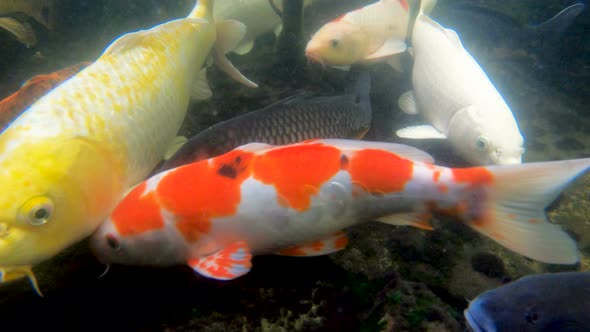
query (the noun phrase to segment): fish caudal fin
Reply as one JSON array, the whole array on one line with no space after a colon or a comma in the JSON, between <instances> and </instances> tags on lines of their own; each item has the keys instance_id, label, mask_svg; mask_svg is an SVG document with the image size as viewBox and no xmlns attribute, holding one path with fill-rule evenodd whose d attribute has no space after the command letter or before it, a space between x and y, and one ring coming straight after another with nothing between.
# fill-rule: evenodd
<instances>
[{"instance_id":1,"label":"fish caudal fin","mask_svg":"<svg viewBox=\"0 0 590 332\"><path fill-rule=\"evenodd\" d=\"M246 274L250 271L252 255L248 246L245 242L239 241L219 251L208 256L198 258L189 260L188 265L192 267L193 270L204 276L215 279L222 280L231 280Z\"/></svg>"},{"instance_id":2,"label":"fish caudal fin","mask_svg":"<svg viewBox=\"0 0 590 332\"><path fill-rule=\"evenodd\" d=\"M216 31L217 39L214 47L213 56L215 65L222 71L229 75L234 80L246 86L256 88L259 86L247 78L226 58L226 54L228 53L237 46L244 36L246 32L246 27L243 23L233 20L226 20L216 24Z\"/></svg>"},{"instance_id":3,"label":"fish caudal fin","mask_svg":"<svg viewBox=\"0 0 590 332\"><path fill-rule=\"evenodd\" d=\"M17 40L23 44L28 48L32 47L37 43L37 39L35 33L32 28L28 23L22 23L12 18L6 17L0 17L0 27L8 31L14 35L17 39Z\"/></svg>"},{"instance_id":4,"label":"fish caudal fin","mask_svg":"<svg viewBox=\"0 0 590 332\"><path fill-rule=\"evenodd\" d=\"M480 217L476 220L469 222L469 226L481 233L491 238L507 248L532 259L551 264L574 264L579 261L577 246L573 239L559 226L548 221L545 214L545 208L558 197L560 193L572 180L590 167L590 158L569 160L532 163L516 165L491 166L487 167L493 178L492 191L488 193L490 201Z\"/></svg>"}]
</instances>

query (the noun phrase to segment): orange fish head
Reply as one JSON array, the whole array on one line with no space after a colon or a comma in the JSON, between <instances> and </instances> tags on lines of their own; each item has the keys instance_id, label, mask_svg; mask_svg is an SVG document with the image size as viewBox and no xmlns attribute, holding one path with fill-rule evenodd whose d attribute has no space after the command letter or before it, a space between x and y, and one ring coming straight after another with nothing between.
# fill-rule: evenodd
<instances>
[{"instance_id":1,"label":"orange fish head","mask_svg":"<svg viewBox=\"0 0 590 332\"><path fill-rule=\"evenodd\" d=\"M328 23L318 30L311 39L306 46L305 52L306 56L310 61L319 63L323 65L328 65L347 66L362 60L365 56L369 54L368 47L368 39L363 31L355 25L340 21Z\"/></svg>"}]
</instances>

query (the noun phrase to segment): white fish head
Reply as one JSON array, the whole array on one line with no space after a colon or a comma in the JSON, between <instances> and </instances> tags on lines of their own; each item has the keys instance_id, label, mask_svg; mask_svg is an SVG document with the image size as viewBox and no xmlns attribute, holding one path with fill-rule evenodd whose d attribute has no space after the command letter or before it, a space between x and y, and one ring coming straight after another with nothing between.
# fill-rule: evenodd
<instances>
[{"instance_id":1,"label":"white fish head","mask_svg":"<svg viewBox=\"0 0 590 332\"><path fill-rule=\"evenodd\" d=\"M524 139L512 114L509 109L490 109L485 106L479 106L473 105L457 112L449 123L447 135L451 144L461 157L475 165L514 164L521 164L524 151Z\"/></svg>"},{"instance_id":2,"label":"white fish head","mask_svg":"<svg viewBox=\"0 0 590 332\"><path fill-rule=\"evenodd\" d=\"M136 266L169 266L183 262L185 257L185 243L175 227L169 227L172 216L159 206L153 193L146 189L146 181L131 189L109 216L91 236L90 243L91 250L100 262L104 264L116 264Z\"/></svg>"},{"instance_id":3,"label":"white fish head","mask_svg":"<svg viewBox=\"0 0 590 332\"><path fill-rule=\"evenodd\" d=\"M305 53L307 58L312 61L317 62L323 65L340 65L338 66L350 65L363 59L368 53L368 40L361 28L356 25L341 21L334 21L326 24L319 29L313 36L306 46Z\"/></svg>"}]
</instances>

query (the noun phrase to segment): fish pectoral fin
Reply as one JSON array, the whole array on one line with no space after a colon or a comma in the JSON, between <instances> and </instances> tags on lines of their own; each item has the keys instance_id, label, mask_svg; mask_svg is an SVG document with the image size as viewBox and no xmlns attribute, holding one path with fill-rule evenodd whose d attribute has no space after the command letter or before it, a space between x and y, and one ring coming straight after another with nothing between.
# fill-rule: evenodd
<instances>
[{"instance_id":1,"label":"fish pectoral fin","mask_svg":"<svg viewBox=\"0 0 590 332\"><path fill-rule=\"evenodd\" d=\"M382 46L378 50L364 58L366 60L377 59L390 56L397 54L402 53L406 51L407 47L406 43L402 40L395 38L391 38L386 40Z\"/></svg>"},{"instance_id":2,"label":"fish pectoral fin","mask_svg":"<svg viewBox=\"0 0 590 332\"><path fill-rule=\"evenodd\" d=\"M252 265L251 263L252 255L246 242L242 241L238 241L223 249L217 252L207 256L191 259L188 261L188 265L196 272L206 277L219 280L231 280L246 274L250 271Z\"/></svg>"},{"instance_id":3,"label":"fish pectoral fin","mask_svg":"<svg viewBox=\"0 0 590 332\"><path fill-rule=\"evenodd\" d=\"M430 231L434 229L430 222L432 215L428 213L402 213L398 214L393 214L381 217L375 220L389 225L402 226L411 226L425 230L429 230Z\"/></svg>"},{"instance_id":4,"label":"fish pectoral fin","mask_svg":"<svg viewBox=\"0 0 590 332\"><path fill-rule=\"evenodd\" d=\"M254 44L254 41L250 39L251 40L244 40L239 43L232 51L237 54L242 55L249 53L253 48Z\"/></svg>"},{"instance_id":5,"label":"fish pectoral fin","mask_svg":"<svg viewBox=\"0 0 590 332\"><path fill-rule=\"evenodd\" d=\"M191 99L194 101L200 101L210 99L212 96L212 92L209 86L206 75L206 66L200 70L191 87Z\"/></svg>"},{"instance_id":6,"label":"fish pectoral fin","mask_svg":"<svg viewBox=\"0 0 590 332\"><path fill-rule=\"evenodd\" d=\"M395 132L398 137L410 139L447 139L446 135L442 133L432 126L430 125L421 125L417 126L412 126L400 129Z\"/></svg>"},{"instance_id":7,"label":"fish pectoral fin","mask_svg":"<svg viewBox=\"0 0 590 332\"><path fill-rule=\"evenodd\" d=\"M0 27L8 31L14 35L17 39L20 42L29 48L36 44L37 40L35 33L31 26L27 23L22 23L13 18L7 17L0 17Z\"/></svg>"},{"instance_id":8,"label":"fish pectoral fin","mask_svg":"<svg viewBox=\"0 0 590 332\"><path fill-rule=\"evenodd\" d=\"M398 100L398 105L399 107L404 113L412 115L418 114L419 112L415 96L412 90L410 90L401 95Z\"/></svg>"},{"instance_id":9,"label":"fish pectoral fin","mask_svg":"<svg viewBox=\"0 0 590 332\"><path fill-rule=\"evenodd\" d=\"M349 241L347 236L344 232L340 231L325 238L301 245L283 249L275 253L276 255L289 256L298 256L302 257L326 255L339 251L345 248Z\"/></svg>"},{"instance_id":10,"label":"fish pectoral fin","mask_svg":"<svg viewBox=\"0 0 590 332\"><path fill-rule=\"evenodd\" d=\"M279 24L274 30L275 37L279 37L279 36L282 32L283 28L282 24Z\"/></svg>"},{"instance_id":11,"label":"fish pectoral fin","mask_svg":"<svg viewBox=\"0 0 590 332\"><path fill-rule=\"evenodd\" d=\"M171 158L188 140L185 136L176 136L166 151L164 155L164 160L167 160Z\"/></svg>"},{"instance_id":12,"label":"fish pectoral fin","mask_svg":"<svg viewBox=\"0 0 590 332\"><path fill-rule=\"evenodd\" d=\"M8 282L26 277L28 278L33 288L40 297L44 297L39 287L38 282L32 270L32 266L20 266L18 267L0 267L0 283Z\"/></svg>"},{"instance_id":13,"label":"fish pectoral fin","mask_svg":"<svg viewBox=\"0 0 590 332\"><path fill-rule=\"evenodd\" d=\"M229 75L233 79L242 84L249 87L257 88L259 86L247 78L226 58L226 53L227 53L237 46L244 36L246 31L246 27L243 23L233 20L227 20L216 23L217 40L215 44L213 54L214 62L219 69Z\"/></svg>"}]
</instances>

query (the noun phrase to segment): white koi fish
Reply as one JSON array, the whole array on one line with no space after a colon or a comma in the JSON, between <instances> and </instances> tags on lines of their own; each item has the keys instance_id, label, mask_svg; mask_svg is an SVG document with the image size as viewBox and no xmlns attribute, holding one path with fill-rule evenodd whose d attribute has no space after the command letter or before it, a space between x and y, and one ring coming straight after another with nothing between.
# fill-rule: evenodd
<instances>
[{"instance_id":1,"label":"white koi fish","mask_svg":"<svg viewBox=\"0 0 590 332\"><path fill-rule=\"evenodd\" d=\"M394 225L409 225L432 230L429 221L433 213L444 213L452 215L473 229L518 253L543 262L561 264L572 264L579 260L575 242L558 226L547 221L544 209L572 179L590 167L590 159L583 159L513 165L496 165L487 167L449 168L434 165L430 156L422 151L405 145L365 141L325 139L306 141L291 145L275 146L258 143L244 145L220 156L185 165L159 173L133 188L91 238L91 245L99 260L107 264L166 266L185 263L201 275L220 280L233 279L250 271L252 255L272 253L293 256L311 256L329 254L345 248L348 240L343 230L353 225L374 220Z\"/></svg>"},{"instance_id":2,"label":"white koi fish","mask_svg":"<svg viewBox=\"0 0 590 332\"><path fill-rule=\"evenodd\" d=\"M243 77L228 61L223 54L243 36L244 26L237 22L213 22L210 0L200 0L187 17L160 24L150 29L125 34L113 42L97 60L35 102L0 135L0 271L0 281L8 281L28 275L37 292L41 294L31 267L52 257L62 250L92 233L109 214L128 189L144 179L163 157L176 135L187 112L192 86L198 86L197 93L202 93L203 84L197 78L209 54L213 53L216 63L235 77Z\"/></svg>"},{"instance_id":3,"label":"white koi fish","mask_svg":"<svg viewBox=\"0 0 590 332\"><path fill-rule=\"evenodd\" d=\"M416 20L412 35L412 50L414 61L412 72L412 91L407 92L399 98L399 109L409 114L421 114L428 124L400 129L395 133L401 137L415 139L448 139L451 146L458 155L474 165L505 164L521 163L524 140L512 111L478 63L464 47L455 31L445 28L426 15L420 14Z\"/></svg>"}]
</instances>

